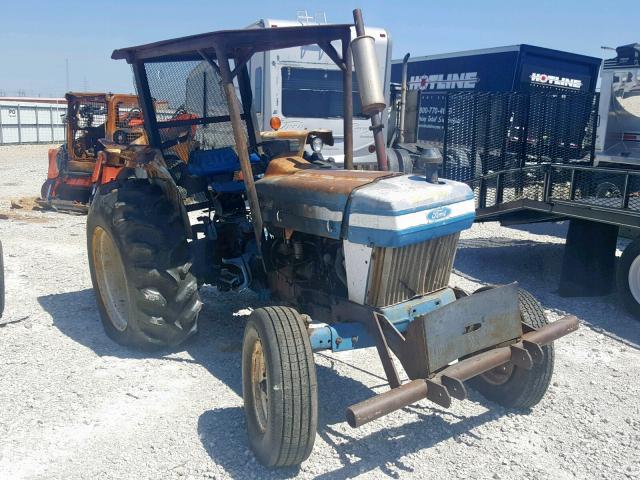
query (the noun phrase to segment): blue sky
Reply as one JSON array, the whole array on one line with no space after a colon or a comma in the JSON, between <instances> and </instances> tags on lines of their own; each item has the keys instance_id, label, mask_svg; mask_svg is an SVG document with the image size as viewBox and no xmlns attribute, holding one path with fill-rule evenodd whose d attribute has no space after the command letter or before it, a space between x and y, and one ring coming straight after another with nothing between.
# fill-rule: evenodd
<instances>
[{"instance_id":1,"label":"blue sky","mask_svg":"<svg viewBox=\"0 0 640 480\"><path fill-rule=\"evenodd\" d=\"M365 23L386 28L392 34L394 58L401 58L408 50L413 56L524 43L601 57L613 55L600 49L601 45L615 46L640 41L637 15L629 15L625 9L603 0L510 1L496 0L474 1L439 0L389 1L376 0L353 2L342 0L253 1L181 0L111 0L107 2L86 0L4 0L0 25L0 93L14 96L19 88L29 95L61 95L66 89L65 58L69 61L70 90L117 91L133 91L131 73L125 62L110 60L112 49L148 42L220 29L241 28L261 18L277 18L294 19L298 10L324 11L330 23L352 22L351 10L357 6L363 9Z\"/></svg>"}]
</instances>

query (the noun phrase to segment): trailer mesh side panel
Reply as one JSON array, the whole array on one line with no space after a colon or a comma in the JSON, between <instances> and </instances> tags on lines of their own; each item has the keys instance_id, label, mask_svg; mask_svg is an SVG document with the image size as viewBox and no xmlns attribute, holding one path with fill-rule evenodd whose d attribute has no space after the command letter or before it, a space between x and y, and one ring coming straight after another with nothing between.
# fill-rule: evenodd
<instances>
[{"instance_id":1,"label":"trailer mesh side panel","mask_svg":"<svg viewBox=\"0 0 640 480\"><path fill-rule=\"evenodd\" d=\"M372 306L386 306L395 304L417 296L424 295L439 290L448 286L450 275L454 260L459 233L456 233L416 244L398 248L392 248L374 247L372 254L372 262L367 289L367 296L366 303Z\"/></svg>"},{"instance_id":2,"label":"trailer mesh side panel","mask_svg":"<svg viewBox=\"0 0 640 480\"><path fill-rule=\"evenodd\" d=\"M206 61L181 61L176 62L146 63L145 69L151 94L155 101L155 110L162 144L171 144L189 135L194 139L193 147L205 150L214 149L235 145L226 98L218 72ZM183 123L176 125L175 121ZM244 124L245 136L247 130Z\"/></svg>"},{"instance_id":3,"label":"trailer mesh side panel","mask_svg":"<svg viewBox=\"0 0 640 480\"><path fill-rule=\"evenodd\" d=\"M443 177L467 182L493 172L524 167L530 164L583 162L588 165L593 158L598 99L598 94L545 92L531 93L471 93L465 92L448 94L445 102L442 141L444 161Z\"/></svg>"},{"instance_id":4,"label":"trailer mesh side panel","mask_svg":"<svg viewBox=\"0 0 640 480\"><path fill-rule=\"evenodd\" d=\"M640 172L630 172L602 169L570 169L550 166L550 194L549 199L553 201L565 201L594 207L610 209L626 209L640 211Z\"/></svg>"}]
</instances>

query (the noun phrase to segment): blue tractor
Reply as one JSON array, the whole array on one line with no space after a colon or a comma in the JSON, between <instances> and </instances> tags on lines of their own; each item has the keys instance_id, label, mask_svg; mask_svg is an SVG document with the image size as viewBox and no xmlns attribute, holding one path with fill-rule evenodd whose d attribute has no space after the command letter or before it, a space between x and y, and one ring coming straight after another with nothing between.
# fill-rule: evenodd
<instances>
[{"instance_id":1,"label":"blue tractor","mask_svg":"<svg viewBox=\"0 0 640 480\"><path fill-rule=\"evenodd\" d=\"M470 227L474 218L473 192L464 184L439 179L431 172L407 175L387 171L383 140L376 143L380 171L352 170L352 95L339 98L344 110L345 170L307 156L304 145L316 137L332 143L330 130L257 132L247 61L257 52L307 45L319 46L343 73L343 91L350 92L354 64L364 111L371 115L373 133L380 136L381 82L367 72L377 72L372 37L367 37L356 14L357 38L351 42L351 24L220 31L116 50L111 58L124 59L132 66L150 145L146 147L105 146L109 155L121 155L125 167L115 181L99 187L87 218L87 238L91 275L104 328L112 339L131 348L154 349L178 344L197 331L201 305L198 286L208 283L223 291L251 289L270 296L273 306L253 310L246 325L242 353L242 383L249 443L260 462L273 468L300 464L310 455L316 435L318 404L313 352L327 350L336 352L375 346L390 384L390 390L347 408L346 419L354 428L426 397L444 407L467 396L467 381L491 399L516 408L536 405L546 391L553 371L553 340L578 328L575 316L548 324L540 304L515 284L491 287L470 295L448 285L460 232ZM391 355L400 361L410 381L402 382Z\"/></svg>"}]
</instances>

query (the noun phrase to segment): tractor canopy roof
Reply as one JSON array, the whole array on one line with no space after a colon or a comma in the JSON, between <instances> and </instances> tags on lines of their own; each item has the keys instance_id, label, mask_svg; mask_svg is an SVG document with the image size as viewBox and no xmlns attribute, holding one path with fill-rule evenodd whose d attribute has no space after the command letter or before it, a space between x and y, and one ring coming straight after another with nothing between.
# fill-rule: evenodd
<instances>
[{"instance_id":1,"label":"tractor canopy roof","mask_svg":"<svg viewBox=\"0 0 640 480\"><path fill-rule=\"evenodd\" d=\"M299 46L317 44L322 47L336 40L345 40L349 43L352 25L348 24L334 24L328 25L243 29L235 30L225 30L189 36L115 50L112 54L112 59L125 59L129 63L140 61L146 62L202 59L203 55L211 59L216 58L216 48L221 49L228 58L243 58L250 57L253 53Z\"/></svg>"}]
</instances>

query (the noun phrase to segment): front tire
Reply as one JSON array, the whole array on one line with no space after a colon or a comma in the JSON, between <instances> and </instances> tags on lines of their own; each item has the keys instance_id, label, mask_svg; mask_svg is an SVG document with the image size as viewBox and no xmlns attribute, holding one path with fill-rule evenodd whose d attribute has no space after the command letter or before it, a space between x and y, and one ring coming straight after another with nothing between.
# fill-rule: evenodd
<instances>
[{"instance_id":1,"label":"front tire","mask_svg":"<svg viewBox=\"0 0 640 480\"><path fill-rule=\"evenodd\" d=\"M469 384L486 398L506 407L523 409L530 408L540 402L547 390L552 377L554 366L554 347L552 343L542 347L544 353L542 363L534 364L531 370L521 368L509 363L486 372L469 380ZM540 303L527 291L519 289L519 305L522 322L533 329L538 329L549 323Z\"/></svg>"},{"instance_id":2,"label":"front tire","mask_svg":"<svg viewBox=\"0 0 640 480\"><path fill-rule=\"evenodd\" d=\"M87 240L90 271L101 318L106 334L119 344L135 349L152 350L178 345L197 331L197 318L202 305L197 289L197 281L191 272L187 236L180 211L167 199L159 185L153 184L149 180L123 179L100 186L90 207L87 222Z\"/></svg>"},{"instance_id":3,"label":"front tire","mask_svg":"<svg viewBox=\"0 0 640 480\"><path fill-rule=\"evenodd\" d=\"M310 454L314 444L317 427L317 383L313 355L305 323L297 311L286 307L257 308L251 315L246 326L243 340L242 367L244 407L250 446L261 463L269 467L282 467L300 465Z\"/></svg>"}]
</instances>

